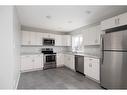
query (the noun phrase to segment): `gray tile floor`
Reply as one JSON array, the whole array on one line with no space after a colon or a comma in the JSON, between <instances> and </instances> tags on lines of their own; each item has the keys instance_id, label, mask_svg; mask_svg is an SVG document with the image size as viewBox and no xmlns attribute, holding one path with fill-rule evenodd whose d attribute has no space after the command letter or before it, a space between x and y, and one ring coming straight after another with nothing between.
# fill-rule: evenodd
<instances>
[{"instance_id":1,"label":"gray tile floor","mask_svg":"<svg viewBox=\"0 0 127 95\"><path fill-rule=\"evenodd\" d=\"M81 74L80 74L76 72L72 71L69 69L65 67L61 67L61 68L52 69L36 71L23 73L21 75L18 86L18 89L101 89L101 88L98 83L95 82L87 78Z\"/></svg>"}]
</instances>

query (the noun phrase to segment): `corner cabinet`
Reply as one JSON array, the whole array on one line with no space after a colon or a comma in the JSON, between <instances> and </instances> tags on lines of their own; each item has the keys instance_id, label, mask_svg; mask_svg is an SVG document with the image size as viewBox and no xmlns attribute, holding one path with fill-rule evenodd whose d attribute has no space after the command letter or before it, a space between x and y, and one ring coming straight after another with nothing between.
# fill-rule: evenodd
<instances>
[{"instance_id":1,"label":"corner cabinet","mask_svg":"<svg viewBox=\"0 0 127 95\"><path fill-rule=\"evenodd\" d=\"M89 77L99 82L100 82L100 64L99 59L87 57L84 57L84 74Z\"/></svg>"},{"instance_id":2,"label":"corner cabinet","mask_svg":"<svg viewBox=\"0 0 127 95\"><path fill-rule=\"evenodd\" d=\"M57 53L56 60L57 67L65 66L64 65L64 54L62 53Z\"/></svg>"},{"instance_id":3,"label":"corner cabinet","mask_svg":"<svg viewBox=\"0 0 127 95\"><path fill-rule=\"evenodd\" d=\"M123 13L123 14L118 15L114 17L107 19L101 22L101 30L105 30L117 27L127 25L127 13Z\"/></svg>"},{"instance_id":4,"label":"corner cabinet","mask_svg":"<svg viewBox=\"0 0 127 95\"><path fill-rule=\"evenodd\" d=\"M71 35L55 35L55 46L71 46L72 45L71 42L72 44L71 39Z\"/></svg>"},{"instance_id":5,"label":"corner cabinet","mask_svg":"<svg viewBox=\"0 0 127 95\"><path fill-rule=\"evenodd\" d=\"M21 55L21 72L26 71L32 70L41 69L43 68L43 55L41 54L36 54L30 55L32 54L29 54L25 55Z\"/></svg>"},{"instance_id":6,"label":"corner cabinet","mask_svg":"<svg viewBox=\"0 0 127 95\"><path fill-rule=\"evenodd\" d=\"M71 35L62 35L62 46L72 46L72 45L71 42L72 44L71 39Z\"/></svg>"},{"instance_id":7,"label":"corner cabinet","mask_svg":"<svg viewBox=\"0 0 127 95\"><path fill-rule=\"evenodd\" d=\"M84 31L84 45L100 45L101 41L101 39L100 38L102 33L100 25L93 27L88 29Z\"/></svg>"},{"instance_id":8,"label":"corner cabinet","mask_svg":"<svg viewBox=\"0 0 127 95\"><path fill-rule=\"evenodd\" d=\"M69 68L75 71L75 66L74 57L75 59L74 55L68 54L64 54L64 65Z\"/></svg>"}]
</instances>

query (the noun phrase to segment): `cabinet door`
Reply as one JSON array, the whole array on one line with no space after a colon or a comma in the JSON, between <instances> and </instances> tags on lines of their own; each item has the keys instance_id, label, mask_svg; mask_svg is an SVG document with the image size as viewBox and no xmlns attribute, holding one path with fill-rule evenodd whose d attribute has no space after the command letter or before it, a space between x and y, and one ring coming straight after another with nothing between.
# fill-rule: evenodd
<instances>
[{"instance_id":1,"label":"cabinet door","mask_svg":"<svg viewBox=\"0 0 127 95\"><path fill-rule=\"evenodd\" d=\"M85 75L89 75L89 58L88 57L84 57L84 73Z\"/></svg>"},{"instance_id":2,"label":"cabinet door","mask_svg":"<svg viewBox=\"0 0 127 95\"><path fill-rule=\"evenodd\" d=\"M90 30L88 29L86 30L84 30L83 39L84 37L84 45L88 45L90 43L89 40L90 42L89 34Z\"/></svg>"},{"instance_id":3,"label":"cabinet door","mask_svg":"<svg viewBox=\"0 0 127 95\"><path fill-rule=\"evenodd\" d=\"M36 32L30 32L30 43L31 41L30 45L36 45Z\"/></svg>"},{"instance_id":4,"label":"cabinet door","mask_svg":"<svg viewBox=\"0 0 127 95\"><path fill-rule=\"evenodd\" d=\"M29 55L25 55L21 56L21 71L26 70L34 69L33 68L33 56Z\"/></svg>"},{"instance_id":5,"label":"cabinet door","mask_svg":"<svg viewBox=\"0 0 127 95\"><path fill-rule=\"evenodd\" d=\"M100 79L100 66L98 62L93 62L92 64L91 77L99 81Z\"/></svg>"},{"instance_id":6,"label":"cabinet door","mask_svg":"<svg viewBox=\"0 0 127 95\"><path fill-rule=\"evenodd\" d=\"M100 66L99 59L92 58L86 57L84 57L84 74L85 74L90 77L97 80L98 81L100 81Z\"/></svg>"},{"instance_id":7,"label":"cabinet door","mask_svg":"<svg viewBox=\"0 0 127 95\"><path fill-rule=\"evenodd\" d=\"M64 65L68 67L69 67L68 62L69 64L68 59L68 58L67 54L64 54Z\"/></svg>"},{"instance_id":8,"label":"cabinet door","mask_svg":"<svg viewBox=\"0 0 127 95\"><path fill-rule=\"evenodd\" d=\"M30 45L31 41L30 43L30 32L26 31L22 31L22 45Z\"/></svg>"},{"instance_id":9,"label":"cabinet door","mask_svg":"<svg viewBox=\"0 0 127 95\"><path fill-rule=\"evenodd\" d=\"M42 40L43 36L42 38L42 33L36 33L36 45L42 45Z\"/></svg>"},{"instance_id":10,"label":"cabinet door","mask_svg":"<svg viewBox=\"0 0 127 95\"><path fill-rule=\"evenodd\" d=\"M62 46L62 36L60 35L55 35L55 46Z\"/></svg>"},{"instance_id":11,"label":"cabinet door","mask_svg":"<svg viewBox=\"0 0 127 95\"><path fill-rule=\"evenodd\" d=\"M86 30L84 33L84 45L99 45L100 43L100 37L102 33L100 27L100 25L99 25L97 26L96 26Z\"/></svg>"},{"instance_id":12,"label":"cabinet door","mask_svg":"<svg viewBox=\"0 0 127 95\"><path fill-rule=\"evenodd\" d=\"M67 42L66 36L64 35L62 35L62 46L66 46ZM65 39L66 39L66 40L65 41Z\"/></svg>"},{"instance_id":13,"label":"cabinet door","mask_svg":"<svg viewBox=\"0 0 127 95\"><path fill-rule=\"evenodd\" d=\"M62 46L71 46L71 36L69 35L62 35Z\"/></svg>"},{"instance_id":14,"label":"cabinet door","mask_svg":"<svg viewBox=\"0 0 127 95\"><path fill-rule=\"evenodd\" d=\"M34 55L34 67L35 69L40 68L44 67L42 66L43 64L42 63L42 59L43 59L41 54L37 54L39 55Z\"/></svg>"},{"instance_id":15,"label":"cabinet door","mask_svg":"<svg viewBox=\"0 0 127 95\"><path fill-rule=\"evenodd\" d=\"M75 64L74 59L74 55L66 54L64 54L65 66L66 66L71 69L74 70L75 70Z\"/></svg>"},{"instance_id":16,"label":"cabinet door","mask_svg":"<svg viewBox=\"0 0 127 95\"><path fill-rule=\"evenodd\" d=\"M72 45L71 42L72 39L70 35L66 35L66 40L67 38L66 42L67 40L66 45L67 46L71 46Z\"/></svg>"},{"instance_id":17,"label":"cabinet door","mask_svg":"<svg viewBox=\"0 0 127 95\"><path fill-rule=\"evenodd\" d=\"M101 22L101 30L104 30L116 27L118 23L117 21L118 17L116 16L111 18L110 18Z\"/></svg>"},{"instance_id":18,"label":"cabinet door","mask_svg":"<svg viewBox=\"0 0 127 95\"><path fill-rule=\"evenodd\" d=\"M74 59L74 55L69 55L70 60L69 61L69 65L70 69L75 70L75 64Z\"/></svg>"},{"instance_id":19,"label":"cabinet door","mask_svg":"<svg viewBox=\"0 0 127 95\"><path fill-rule=\"evenodd\" d=\"M57 66L58 67L65 65L64 64L64 55L61 53L57 53L57 64L56 62Z\"/></svg>"},{"instance_id":20,"label":"cabinet door","mask_svg":"<svg viewBox=\"0 0 127 95\"><path fill-rule=\"evenodd\" d=\"M56 35L49 33L42 33L42 37L45 38L53 38L54 40L55 36Z\"/></svg>"},{"instance_id":21,"label":"cabinet door","mask_svg":"<svg viewBox=\"0 0 127 95\"><path fill-rule=\"evenodd\" d=\"M118 16L118 23L119 25L117 26L127 25L127 13L125 13Z\"/></svg>"},{"instance_id":22,"label":"cabinet door","mask_svg":"<svg viewBox=\"0 0 127 95\"><path fill-rule=\"evenodd\" d=\"M55 34L50 33L49 36L49 38L55 39Z\"/></svg>"},{"instance_id":23,"label":"cabinet door","mask_svg":"<svg viewBox=\"0 0 127 95\"><path fill-rule=\"evenodd\" d=\"M96 27L96 40L95 38L94 42L96 45L100 45L101 43L101 34L102 36L101 26L99 25L97 26Z\"/></svg>"}]
</instances>

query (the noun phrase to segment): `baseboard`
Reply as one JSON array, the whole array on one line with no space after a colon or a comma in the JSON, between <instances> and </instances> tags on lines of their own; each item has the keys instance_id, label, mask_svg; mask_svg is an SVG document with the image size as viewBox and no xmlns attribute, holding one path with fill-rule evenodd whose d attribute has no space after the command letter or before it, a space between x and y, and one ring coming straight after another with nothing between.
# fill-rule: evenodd
<instances>
[{"instance_id":1,"label":"baseboard","mask_svg":"<svg viewBox=\"0 0 127 95\"><path fill-rule=\"evenodd\" d=\"M90 77L86 75L87 78L92 80L98 83L100 83L100 81Z\"/></svg>"},{"instance_id":2,"label":"baseboard","mask_svg":"<svg viewBox=\"0 0 127 95\"><path fill-rule=\"evenodd\" d=\"M57 67L63 67L64 65L62 63L61 65L57 65Z\"/></svg>"},{"instance_id":3,"label":"baseboard","mask_svg":"<svg viewBox=\"0 0 127 95\"><path fill-rule=\"evenodd\" d=\"M30 72L34 71L43 70L43 68L39 68L35 69L25 70L20 71L21 73Z\"/></svg>"}]
</instances>

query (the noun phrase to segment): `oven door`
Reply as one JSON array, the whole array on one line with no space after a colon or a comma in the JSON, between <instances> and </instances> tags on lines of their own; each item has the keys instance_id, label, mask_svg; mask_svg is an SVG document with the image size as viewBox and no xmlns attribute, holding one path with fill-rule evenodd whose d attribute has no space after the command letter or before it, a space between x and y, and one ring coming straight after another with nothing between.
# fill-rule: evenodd
<instances>
[{"instance_id":1,"label":"oven door","mask_svg":"<svg viewBox=\"0 0 127 95\"><path fill-rule=\"evenodd\" d=\"M56 62L56 54L46 54L44 60L45 58L45 63Z\"/></svg>"}]
</instances>

